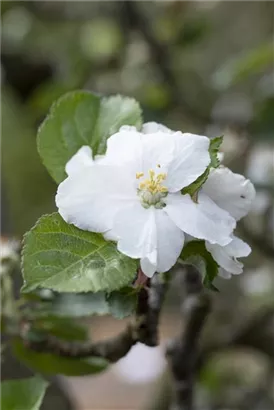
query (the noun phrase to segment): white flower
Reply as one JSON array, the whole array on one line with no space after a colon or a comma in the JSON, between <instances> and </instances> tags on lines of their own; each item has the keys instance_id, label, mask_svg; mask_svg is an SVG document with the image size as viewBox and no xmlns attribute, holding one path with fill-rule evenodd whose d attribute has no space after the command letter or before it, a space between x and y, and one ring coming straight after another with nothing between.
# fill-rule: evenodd
<instances>
[{"instance_id":1,"label":"white flower","mask_svg":"<svg viewBox=\"0 0 274 410\"><path fill-rule=\"evenodd\" d=\"M212 170L207 180L202 188L202 192L207 195L220 207L229 212L231 216L238 220L245 216L250 211L255 195L255 190L253 185L249 180L245 179L242 175L236 174L227 168L223 167ZM236 259L240 257L245 257L249 255L251 251L250 247L242 240L232 235L231 238L231 242L224 246L221 246L217 244L212 244L206 241L206 247L220 267L219 272L220 276L226 278L230 278L232 274L240 274L243 270L243 264Z\"/></svg>"},{"instance_id":2,"label":"white flower","mask_svg":"<svg viewBox=\"0 0 274 410\"><path fill-rule=\"evenodd\" d=\"M119 251L133 258L141 258L141 268L147 276L152 276L155 271L162 272L168 271L177 261L184 244L184 232L200 239L205 239L212 244L227 245L231 240L230 236L235 226L235 220L224 210L220 208L204 193L200 193L198 203L193 202L189 195L182 195L180 190L195 181L205 170L210 162L208 137L171 131L158 124L149 123L144 125L143 132L139 132L133 127L123 127L108 139L106 156L93 159L91 149L83 146L65 167L69 177L60 184L56 197L56 203L62 217L68 222L84 230L103 233L106 239L117 240Z\"/></svg>"}]
</instances>

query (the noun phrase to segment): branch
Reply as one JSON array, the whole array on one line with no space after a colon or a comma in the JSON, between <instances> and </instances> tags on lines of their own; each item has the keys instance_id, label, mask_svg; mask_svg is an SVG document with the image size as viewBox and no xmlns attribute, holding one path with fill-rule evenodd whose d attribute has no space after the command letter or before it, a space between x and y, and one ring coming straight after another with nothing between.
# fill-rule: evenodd
<instances>
[{"instance_id":1,"label":"branch","mask_svg":"<svg viewBox=\"0 0 274 410\"><path fill-rule=\"evenodd\" d=\"M149 346L156 346L158 343L158 325L160 312L167 288L167 284L161 280L160 275L157 274L151 279L149 287L140 289L136 317L134 323L128 325L121 333L114 337L104 341L83 343L75 342L66 342L48 334L43 334L40 340L33 341L30 337L31 325L29 322L25 321L22 326L19 336L27 347L35 351L51 353L55 354L59 356L74 358L83 358L93 356L105 358L111 362L115 362L125 356L133 346L139 341Z\"/></svg>"},{"instance_id":2,"label":"branch","mask_svg":"<svg viewBox=\"0 0 274 410\"><path fill-rule=\"evenodd\" d=\"M36 341L30 340L29 335L30 328L29 324L24 324L20 335L26 347L41 353L45 352L54 354L59 356L79 359L93 356L104 358L111 362L115 362L126 355L134 344L137 342L137 330L135 326L129 325L121 333L114 337L107 340L93 343L91 342L86 343L76 342L66 342L48 334L41 340Z\"/></svg>"},{"instance_id":3,"label":"branch","mask_svg":"<svg viewBox=\"0 0 274 410\"><path fill-rule=\"evenodd\" d=\"M158 329L160 313L162 306L166 293L168 285L160 276L159 274L155 274L151 280L150 284L150 288L148 288L147 303L147 309L145 314L143 315L142 324L139 329L139 341L149 346L153 347L158 345ZM140 311L139 314L143 312Z\"/></svg>"},{"instance_id":4,"label":"branch","mask_svg":"<svg viewBox=\"0 0 274 410\"><path fill-rule=\"evenodd\" d=\"M185 300L182 305L183 318L185 326L180 335L175 339L171 343L167 348L166 353L170 363L171 370L173 375L175 390L175 396L172 410L193 410L193 392L194 376L196 364L199 338L205 321L210 309L210 301L209 297L204 290L200 274L196 268L189 265L186 269L184 280L184 284L186 296Z\"/></svg>"}]
</instances>

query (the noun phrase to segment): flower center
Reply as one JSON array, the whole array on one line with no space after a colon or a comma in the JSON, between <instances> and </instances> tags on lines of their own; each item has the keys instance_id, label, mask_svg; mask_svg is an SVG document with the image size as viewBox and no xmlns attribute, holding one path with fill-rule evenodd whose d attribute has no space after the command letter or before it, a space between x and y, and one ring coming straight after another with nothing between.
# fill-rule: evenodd
<instances>
[{"instance_id":1,"label":"flower center","mask_svg":"<svg viewBox=\"0 0 274 410\"><path fill-rule=\"evenodd\" d=\"M164 208L165 204L162 199L167 196L168 192L167 187L163 185L163 181L166 179L167 175L164 173L160 173L156 175L156 172L150 168L149 173L149 178L144 179L144 173L142 172L136 173L136 179L142 179L139 184L137 191L141 201L142 206L146 208L153 206L158 209ZM160 169L160 164L156 166Z\"/></svg>"}]
</instances>

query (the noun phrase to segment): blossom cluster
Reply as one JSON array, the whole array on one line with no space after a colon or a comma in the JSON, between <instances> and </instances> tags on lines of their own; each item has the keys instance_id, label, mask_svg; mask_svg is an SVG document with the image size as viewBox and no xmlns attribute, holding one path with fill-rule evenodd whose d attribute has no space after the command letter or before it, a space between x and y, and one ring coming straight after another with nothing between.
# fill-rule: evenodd
<instances>
[{"instance_id":1,"label":"blossom cluster","mask_svg":"<svg viewBox=\"0 0 274 410\"><path fill-rule=\"evenodd\" d=\"M225 277L241 273L244 266L236 258L248 256L251 250L247 244L234 235L237 221L249 212L255 193L252 183L241 175L234 173L226 167L211 168L207 178L194 197L187 193L187 187L198 179L209 168L211 160L209 151L210 141L208 137L187 133L175 132L160 124L154 123L145 123L140 132L134 127L124 126L108 139L106 154L93 157L91 147L84 146L69 160L66 166L67 178L59 185L56 197L56 202L59 212L65 221L81 229L103 234L106 240L116 241L118 250L132 258L139 258L142 271L150 277L156 272L166 272L176 263L185 244L192 240L204 240L206 248L219 266L219 274Z\"/></svg>"}]
</instances>

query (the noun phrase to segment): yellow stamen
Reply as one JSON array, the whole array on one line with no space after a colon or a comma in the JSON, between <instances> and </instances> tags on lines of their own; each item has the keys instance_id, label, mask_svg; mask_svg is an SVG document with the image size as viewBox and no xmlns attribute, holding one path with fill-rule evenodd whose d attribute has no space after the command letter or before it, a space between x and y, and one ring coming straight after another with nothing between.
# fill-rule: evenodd
<instances>
[{"instance_id":1,"label":"yellow stamen","mask_svg":"<svg viewBox=\"0 0 274 410\"><path fill-rule=\"evenodd\" d=\"M153 180L155 175L155 171L151 169L149 171L150 179Z\"/></svg>"},{"instance_id":2,"label":"yellow stamen","mask_svg":"<svg viewBox=\"0 0 274 410\"><path fill-rule=\"evenodd\" d=\"M166 179L167 175L166 173L161 173L157 175L153 169L150 169L148 173L149 173L149 179L142 180L139 184L139 189L141 190L145 190L151 193L151 194L164 193L168 192L168 190L164 185L163 187L162 182ZM138 172L140 173L136 173L136 178L138 179L144 176L144 172Z\"/></svg>"},{"instance_id":3,"label":"yellow stamen","mask_svg":"<svg viewBox=\"0 0 274 410\"><path fill-rule=\"evenodd\" d=\"M158 182L162 181L166 179L167 175L166 173L161 173L157 175L157 180Z\"/></svg>"}]
</instances>

